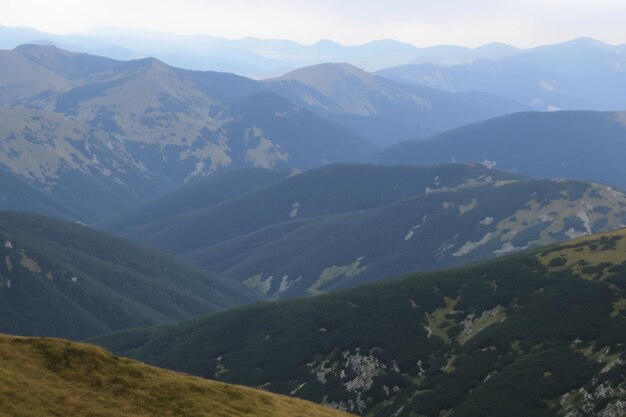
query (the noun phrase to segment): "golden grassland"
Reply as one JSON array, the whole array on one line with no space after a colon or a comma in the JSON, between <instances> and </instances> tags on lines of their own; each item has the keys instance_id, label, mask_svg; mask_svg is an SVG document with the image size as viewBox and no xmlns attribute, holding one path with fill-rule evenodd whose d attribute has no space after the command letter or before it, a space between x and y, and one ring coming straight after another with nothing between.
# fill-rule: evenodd
<instances>
[{"instance_id":1,"label":"golden grassland","mask_svg":"<svg viewBox=\"0 0 626 417\"><path fill-rule=\"evenodd\" d=\"M580 275L585 278L591 278L596 277L605 278L607 270L614 266L623 262L626 251L626 228L619 229L579 238L560 244L554 249L539 255L538 258L543 264L553 270L570 270ZM601 271L585 272L584 268L591 266L602 266ZM554 266L553 262L558 259L562 261Z\"/></svg>"},{"instance_id":2,"label":"golden grassland","mask_svg":"<svg viewBox=\"0 0 626 417\"><path fill-rule=\"evenodd\" d=\"M63 416L82 417L146 417L167 416L196 417L212 416L219 417L341 417L349 414L304 401L248 388L206 380L149 366L133 360L117 357L98 347L59 339L39 338L28 338L0 335L0 416L39 417Z\"/></svg>"}]
</instances>

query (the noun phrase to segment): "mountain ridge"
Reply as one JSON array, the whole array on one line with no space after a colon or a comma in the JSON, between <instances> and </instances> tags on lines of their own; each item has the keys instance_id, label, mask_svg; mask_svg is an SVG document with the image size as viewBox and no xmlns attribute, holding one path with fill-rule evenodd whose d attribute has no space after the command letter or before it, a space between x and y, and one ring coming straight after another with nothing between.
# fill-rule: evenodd
<instances>
[{"instance_id":1,"label":"mountain ridge","mask_svg":"<svg viewBox=\"0 0 626 417\"><path fill-rule=\"evenodd\" d=\"M623 112L562 111L558 112L529 112L503 116L466 126L436 135L424 141L407 141L384 150L374 158L378 163L420 165L449 162L450 161L484 163L492 165L498 169L543 178L565 178L594 181L625 189L626 183L620 179L623 177L621 160L625 157L623 142L626 133Z\"/></svg>"}]
</instances>

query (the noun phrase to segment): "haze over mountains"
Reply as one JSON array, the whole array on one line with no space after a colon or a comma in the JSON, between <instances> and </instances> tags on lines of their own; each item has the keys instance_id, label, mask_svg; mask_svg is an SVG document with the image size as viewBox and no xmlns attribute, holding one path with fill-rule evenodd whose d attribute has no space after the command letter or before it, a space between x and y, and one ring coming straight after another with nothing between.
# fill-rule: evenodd
<instances>
[{"instance_id":1,"label":"haze over mountains","mask_svg":"<svg viewBox=\"0 0 626 417\"><path fill-rule=\"evenodd\" d=\"M495 59L517 53L516 48L496 43L473 49L461 47L445 46L422 48L392 40L380 40L357 46L344 46L326 38L312 45L304 45L288 40L248 38L233 40L206 35L184 36L148 31L102 28L69 35L56 35L25 27L0 27L0 48L11 49L22 44L30 43L53 44L61 48L124 60L148 57L155 57L174 66L188 69L221 71L259 78L279 75L293 69L328 62L348 62L369 71L377 70L403 64L428 62L453 63L472 61L478 58Z\"/></svg>"},{"instance_id":2,"label":"haze over mountains","mask_svg":"<svg viewBox=\"0 0 626 417\"><path fill-rule=\"evenodd\" d=\"M322 68L307 69L312 78L299 82L296 76L286 85L274 82L262 83L232 74L179 70L154 59L123 61L64 51L50 46L27 45L0 53L3 76L0 80L0 98L3 135L1 161L6 168L35 187L63 200L65 207L49 207L48 214L79 212L78 220L90 221L110 215L198 177L226 169L257 167L281 169L305 169L329 163L366 160L377 148L361 135L374 124L388 133L379 143L393 143L405 138L396 130L415 131L409 137L518 110L523 107L494 96L444 93L435 90L406 87L351 67L347 70L338 64L333 83L345 86L333 96L324 76L316 77ZM311 101L308 91L318 91L319 100ZM366 134L370 139L381 135Z\"/></svg>"},{"instance_id":3,"label":"haze over mountains","mask_svg":"<svg viewBox=\"0 0 626 417\"><path fill-rule=\"evenodd\" d=\"M626 110L624 95L615 93L626 89L623 73L626 66L624 45L612 45L588 38L581 38L557 44L522 49L499 43L492 43L476 48L470 48L447 45L420 48L404 43L391 40L381 40L358 46L344 46L329 40L323 40L311 45L302 45L292 41L249 38L233 40L203 35L193 36L182 36L156 32L108 29L104 28L73 35L54 35L28 28L0 27L0 48L10 49L25 43L53 44L66 49L124 60L147 57L156 57L173 66L189 69L221 71L259 78L276 77L295 69L330 62L345 62L400 82L441 89L451 92L472 92L479 91L505 97L536 110Z\"/></svg>"},{"instance_id":4,"label":"haze over mountains","mask_svg":"<svg viewBox=\"0 0 626 417\"><path fill-rule=\"evenodd\" d=\"M456 65L443 65L433 62L400 66L379 71L378 74L401 82L443 89L450 92L483 91L509 98L537 110L594 110L605 111L626 109L626 79L624 75L626 68L626 45L613 46L593 39L583 38L559 44L538 47L522 51L497 60L481 59Z\"/></svg>"}]
</instances>

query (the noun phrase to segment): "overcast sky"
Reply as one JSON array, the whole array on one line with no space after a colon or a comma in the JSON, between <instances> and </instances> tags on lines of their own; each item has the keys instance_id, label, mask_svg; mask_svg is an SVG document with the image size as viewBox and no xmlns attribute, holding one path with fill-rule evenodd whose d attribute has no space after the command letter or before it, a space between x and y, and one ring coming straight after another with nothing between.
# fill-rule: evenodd
<instances>
[{"instance_id":1,"label":"overcast sky","mask_svg":"<svg viewBox=\"0 0 626 417\"><path fill-rule=\"evenodd\" d=\"M0 0L0 25L33 27L52 33L70 33L100 27L147 29L184 34L206 34L231 38L252 37L289 39L311 44L322 38L327 38L346 44L357 44L384 38L391 38L422 46L438 44L451 44L475 46L494 41L498 41L524 47L557 42L583 36L587 36L615 44L626 43L626 1L621 0L348 0L98 0Z\"/></svg>"}]
</instances>

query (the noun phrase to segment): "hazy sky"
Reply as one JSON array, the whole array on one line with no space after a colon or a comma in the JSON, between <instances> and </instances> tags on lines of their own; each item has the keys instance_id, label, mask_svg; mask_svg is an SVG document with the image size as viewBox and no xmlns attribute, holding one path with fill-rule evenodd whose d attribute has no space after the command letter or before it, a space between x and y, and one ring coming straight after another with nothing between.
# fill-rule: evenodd
<instances>
[{"instance_id":1,"label":"hazy sky","mask_svg":"<svg viewBox=\"0 0 626 417\"><path fill-rule=\"evenodd\" d=\"M437 44L453 44L475 46L493 41L500 41L523 47L556 42L583 36L589 36L611 43L626 43L626 1L622 0L339 0L99 0L0 0L0 25L13 26L28 26L55 33L75 32L97 27L109 27L147 29L184 34L206 34L231 38L253 37L290 39L306 43L312 43L322 38L329 38L345 44L356 44L383 38L393 38L421 46Z\"/></svg>"}]
</instances>

